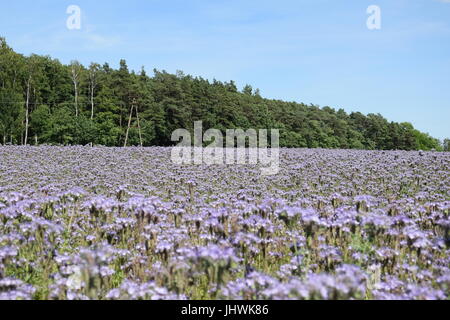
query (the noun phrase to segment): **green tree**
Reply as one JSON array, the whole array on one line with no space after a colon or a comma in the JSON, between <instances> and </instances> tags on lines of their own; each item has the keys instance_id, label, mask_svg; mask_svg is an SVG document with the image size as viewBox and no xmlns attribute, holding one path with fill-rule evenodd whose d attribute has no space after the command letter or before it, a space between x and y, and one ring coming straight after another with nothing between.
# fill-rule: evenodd
<instances>
[{"instance_id":1,"label":"green tree","mask_svg":"<svg viewBox=\"0 0 450 320\"><path fill-rule=\"evenodd\" d=\"M5 145L7 141L12 144L15 143L20 143L20 140L16 137L20 136L22 125L21 123L23 118L23 105L24 103L21 95L16 93L11 89L4 88L0 88L0 134Z\"/></svg>"}]
</instances>

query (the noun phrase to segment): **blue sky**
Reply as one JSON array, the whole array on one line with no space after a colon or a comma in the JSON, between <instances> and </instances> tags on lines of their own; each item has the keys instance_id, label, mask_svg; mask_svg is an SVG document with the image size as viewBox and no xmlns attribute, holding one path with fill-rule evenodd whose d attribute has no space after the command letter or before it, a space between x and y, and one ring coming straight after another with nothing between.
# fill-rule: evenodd
<instances>
[{"instance_id":1,"label":"blue sky","mask_svg":"<svg viewBox=\"0 0 450 320\"><path fill-rule=\"evenodd\" d=\"M0 33L16 51L27 55L31 53L47 54L65 63L77 58L83 64L108 62L116 68L121 57L126 59L130 69L139 70L143 65L150 74L153 68L174 72L178 70L197 76L225 81L235 80L240 88L247 83L261 90L263 97L310 103L366 113L380 113L389 120L411 122L417 128L439 138L450 137L450 0L301 0L279 1L213 0L196 1L184 0L72 1L50 0L29 1L17 0L3 5L0 14ZM73 4L81 8L81 30L66 29L67 7ZM366 9L369 5L378 5L381 9L381 30L368 30Z\"/></svg>"}]
</instances>

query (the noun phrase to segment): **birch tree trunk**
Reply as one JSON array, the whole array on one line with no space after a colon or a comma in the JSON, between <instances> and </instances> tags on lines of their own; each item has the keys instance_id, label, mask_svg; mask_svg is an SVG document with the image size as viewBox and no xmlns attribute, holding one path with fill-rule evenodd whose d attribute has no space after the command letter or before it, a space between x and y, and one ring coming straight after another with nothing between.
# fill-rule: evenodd
<instances>
[{"instance_id":1,"label":"birch tree trunk","mask_svg":"<svg viewBox=\"0 0 450 320\"><path fill-rule=\"evenodd\" d=\"M25 147L27 145L28 137L29 117L29 101L30 91L31 79L31 75L30 75L27 82L27 86L26 103L25 124L25 134L24 143Z\"/></svg>"},{"instance_id":2,"label":"birch tree trunk","mask_svg":"<svg viewBox=\"0 0 450 320\"><path fill-rule=\"evenodd\" d=\"M94 87L95 86L91 85L91 93L90 97L91 103L91 120L93 120L94 116Z\"/></svg>"},{"instance_id":3,"label":"birch tree trunk","mask_svg":"<svg viewBox=\"0 0 450 320\"><path fill-rule=\"evenodd\" d=\"M81 70L82 67L80 65L77 61L72 61L71 64L71 74L72 80L74 87L75 107L75 114L77 118L78 116L78 91L79 77Z\"/></svg>"},{"instance_id":4,"label":"birch tree trunk","mask_svg":"<svg viewBox=\"0 0 450 320\"><path fill-rule=\"evenodd\" d=\"M74 80L74 84L75 96L75 109L76 117L78 117L78 95L77 86L77 82L78 81Z\"/></svg>"},{"instance_id":5,"label":"birch tree trunk","mask_svg":"<svg viewBox=\"0 0 450 320\"><path fill-rule=\"evenodd\" d=\"M128 139L129 131L131 124L132 113L133 111L134 105L132 105L131 108L128 122L128 126L126 132L125 140L124 145L124 147L126 147Z\"/></svg>"},{"instance_id":6,"label":"birch tree trunk","mask_svg":"<svg viewBox=\"0 0 450 320\"><path fill-rule=\"evenodd\" d=\"M91 108L91 120L93 120L94 116L94 99L95 89L97 86L97 75L100 68L100 65L95 63L91 63L89 67L88 73L89 79L89 89Z\"/></svg>"}]
</instances>

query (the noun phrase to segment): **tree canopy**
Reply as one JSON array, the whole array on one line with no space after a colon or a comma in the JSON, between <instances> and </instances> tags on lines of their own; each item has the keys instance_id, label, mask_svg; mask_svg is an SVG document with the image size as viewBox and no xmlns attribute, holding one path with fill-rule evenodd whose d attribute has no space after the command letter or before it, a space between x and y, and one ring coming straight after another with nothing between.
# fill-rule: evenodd
<instances>
[{"instance_id":1,"label":"tree canopy","mask_svg":"<svg viewBox=\"0 0 450 320\"><path fill-rule=\"evenodd\" d=\"M391 122L379 114L346 113L343 109L336 110L332 108L261 98L260 91L247 84L240 92L233 81L224 82L186 75L180 71L175 74L154 70L153 76L147 75L143 67L140 72L130 71L125 60L121 60L119 70L112 69L107 62L103 64L93 63L86 67L74 60L67 66L48 56L31 55L27 57L13 51L7 44L4 38L0 38L0 142L16 144L99 144L109 146L136 145L153 146L168 146L174 144L170 139L172 131L179 128L193 129L194 121L203 120L203 128L232 129L280 129L280 146L285 147L424 150L448 148L448 143L443 145L436 139L415 129L412 124Z\"/></svg>"}]
</instances>

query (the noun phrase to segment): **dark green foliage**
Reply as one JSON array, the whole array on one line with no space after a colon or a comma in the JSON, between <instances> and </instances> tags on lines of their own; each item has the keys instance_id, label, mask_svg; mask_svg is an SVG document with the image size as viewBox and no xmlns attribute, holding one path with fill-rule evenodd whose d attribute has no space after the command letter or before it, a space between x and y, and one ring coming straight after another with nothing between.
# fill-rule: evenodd
<instances>
[{"instance_id":1,"label":"dark green foliage","mask_svg":"<svg viewBox=\"0 0 450 320\"><path fill-rule=\"evenodd\" d=\"M23 103L22 98L20 94L16 93L11 89L3 88L0 87L0 134L3 143L9 142L10 143L18 143L17 138L19 136L20 138L20 128L22 120L23 114Z\"/></svg>"},{"instance_id":2,"label":"dark green foliage","mask_svg":"<svg viewBox=\"0 0 450 320\"><path fill-rule=\"evenodd\" d=\"M138 74L129 71L125 60L121 60L119 70L114 70L106 63L102 66L93 63L87 68L76 63L67 66L49 57L33 55L28 57L15 53L0 37L0 142L24 144L27 79L30 78L28 143L67 144L98 144L110 146L123 146L132 106L138 111L139 121L134 110L131 119L127 145L140 145L139 127L144 146L158 145L165 146L174 144L170 139L172 131L179 128L193 129L193 121L202 120L204 129L215 128L222 130L235 128L280 129L280 146L291 147L368 149L442 150L439 141L415 129L411 124L389 122L379 114L364 115L358 112L347 114L344 110L292 102L265 99L260 96L260 91L247 84L240 93L234 82L209 81L199 77L195 78L180 72L172 74L155 70L153 77L148 77L143 68ZM77 66L77 88L75 91L72 67ZM75 104L75 92L77 92L77 104Z\"/></svg>"}]
</instances>

